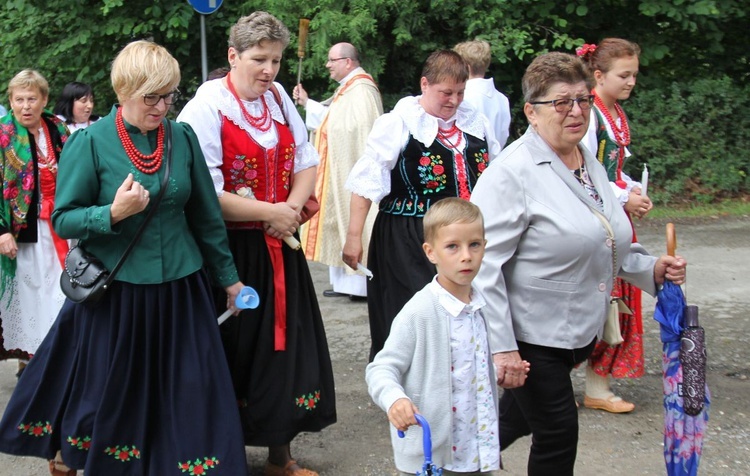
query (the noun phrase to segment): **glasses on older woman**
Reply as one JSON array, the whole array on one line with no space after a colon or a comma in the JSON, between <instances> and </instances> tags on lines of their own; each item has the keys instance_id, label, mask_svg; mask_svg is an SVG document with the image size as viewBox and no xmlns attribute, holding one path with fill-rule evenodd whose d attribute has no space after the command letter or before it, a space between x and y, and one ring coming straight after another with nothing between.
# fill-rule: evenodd
<instances>
[{"instance_id":1,"label":"glasses on older woman","mask_svg":"<svg viewBox=\"0 0 750 476\"><path fill-rule=\"evenodd\" d=\"M161 95L153 93L151 94L144 94L142 95L145 105L150 106L155 106L163 99L166 105L171 105L176 102L180 95L179 89L174 91Z\"/></svg>"},{"instance_id":2,"label":"glasses on older woman","mask_svg":"<svg viewBox=\"0 0 750 476\"><path fill-rule=\"evenodd\" d=\"M551 104L557 113L567 113L572 110L574 102L578 104L582 111L586 111L590 109L594 103L594 95L586 95L577 98L559 99L544 101L530 102L530 104L535 105Z\"/></svg>"}]
</instances>

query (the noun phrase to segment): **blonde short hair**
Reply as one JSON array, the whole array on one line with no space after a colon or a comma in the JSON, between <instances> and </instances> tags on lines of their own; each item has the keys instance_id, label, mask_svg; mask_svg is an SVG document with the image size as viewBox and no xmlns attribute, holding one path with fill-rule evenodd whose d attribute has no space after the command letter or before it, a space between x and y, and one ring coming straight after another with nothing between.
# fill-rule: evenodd
<instances>
[{"instance_id":1,"label":"blonde short hair","mask_svg":"<svg viewBox=\"0 0 750 476\"><path fill-rule=\"evenodd\" d=\"M486 41L476 40L459 43L452 49L460 54L462 58L466 61L469 66L471 74L477 76L483 76L489 67L491 60L491 49L490 44Z\"/></svg>"},{"instance_id":2,"label":"blonde short hair","mask_svg":"<svg viewBox=\"0 0 750 476\"><path fill-rule=\"evenodd\" d=\"M123 48L112 63L111 78L112 87L120 102L146 94L150 94L166 90L171 91L177 88L181 79L179 65L176 59L163 47L155 43L144 40L138 40L130 43Z\"/></svg>"},{"instance_id":3,"label":"blonde short hair","mask_svg":"<svg viewBox=\"0 0 750 476\"><path fill-rule=\"evenodd\" d=\"M484 228L483 218L482 214L478 206L466 200L455 197L450 197L441 200L431 206L424 216L423 221L424 238L425 242L430 243L436 238L438 230L443 227L458 223L470 223L479 220Z\"/></svg>"},{"instance_id":4,"label":"blonde short hair","mask_svg":"<svg viewBox=\"0 0 750 476\"><path fill-rule=\"evenodd\" d=\"M262 11L256 11L249 15L240 18L231 28L228 42L228 46L234 48L239 54L257 45L264 41L281 43L284 49L288 46L290 39L290 33L286 26L274 16L269 13Z\"/></svg>"},{"instance_id":5,"label":"blonde short hair","mask_svg":"<svg viewBox=\"0 0 750 476\"><path fill-rule=\"evenodd\" d=\"M46 79L38 71L31 69L24 69L13 77L8 84L7 92L9 99L12 97L13 93L16 89L37 89L44 98L48 98L49 94L49 85Z\"/></svg>"}]
</instances>

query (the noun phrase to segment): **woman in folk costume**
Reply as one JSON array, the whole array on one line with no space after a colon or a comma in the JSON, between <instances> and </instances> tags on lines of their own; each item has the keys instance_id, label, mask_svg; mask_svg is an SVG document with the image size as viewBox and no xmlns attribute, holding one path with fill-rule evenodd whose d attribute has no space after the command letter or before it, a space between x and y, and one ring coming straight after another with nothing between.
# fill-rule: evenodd
<instances>
[{"instance_id":1,"label":"woman in folk costume","mask_svg":"<svg viewBox=\"0 0 750 476\"><path fill-rule=\"evenodd\" d=\"M64 301L64 296L59 286L62 263L68 249L67 242L58 237L53 230L50 219L54 203L59 157L69 132L58 118L44 110L48 100L49 87L45 78L35 70L23 70L9 82L8 90L11 112L0 119L0 150L2 150L0 216L0 315L2 325L0 358L19 358L19 376L30 355L34 354L54 321Z\"/></svg>"},{"instance_id":2,"label":"woman in folk costume","mask_svg":"<svg viewBox=\"0 0 750 476\"><path fill-rule=\"evenodd\" d=\"M204 83L177 119L192 124L197 133L214 182L228 231L231 249L242 280L260 294L260 306L227 321L221 328L225 351L231 369L244 432L245 445L269 447L266 475L315 476L316 472L300 467L291 456L290 443L301 431L318 431L336 421L333 375L323 323L308 266L303 252L286 245L281 239L295 235L300 224L302 208L314 188L318 155L307 139L307 131L289 96L274 80L279 70L283 51L289 41L289 31L277 18L265 12L256 12L240 19L230 30L228 59L231 69L226 77Z\"/></svg>"},{"instance_id":3,"label":"woman in folk costume","mask_svg":"<svg viewBox=\"0 0 750 476\"><path fill-rule=\"evenodd\" d=\"M638 72L640 47L625 39L607 38L598 45L584 45L576 51L588 65L594 81L595 106L592 110L588 133L582 142L604 166L607 171L612 189L631 220L633 216L640 218L646 215L653 206L649 198L641 194L641 184L623 172L623 165L629 156L630 134L628 119L618 101L627 99L635 86ZM584 406L613 413L624 413L632 411L636 405L615 395L610 388L609 375L618 378L636 378L644 375L644 368L641 290L619 278L612 296L620 297L633 313L620 313L620 326L624 341L620 344L612 346L603 341L599 342L588 361L586 369L586 385ZM635 229L632 242L636 242Z\"/></svg>"},{"instance_id":4,"label":"woman in folk costume","mask_svg":"<svg viewBox=\"0 0 750 476\"><path fill-rule=\"evenodd\" d=\"M69 138L60 161L60 176L52 222L61 237L74 239L112 271L153 209L154 214L101 300L91 303L66 300L56 320L17 385L0 424L0 452L49 458L51 475L71 476L79 469L90 475L167 475L202 474L234 476L247 474L247 466L229 370L224 360L208 275L234 298L242 287L230 254L216 195L197 140L190 126L165 119L178 94L179 65L166 49L149 41L136 41L123 48L112 63L111 81L119 102L107 116ZM169 180L159 201L166 173Z\"/></svg>"},{"instance_id":5,"label":"woman in folk costume","mask_svg":"<svg viewBox=\"0 0 750 476\"><path fill-rule=\"evenodd\" d=\"M468 200L477 180L492 159L500 153L501 148L486 117L462 101L466 82L469 77L468 67L459 54L453 51L441 50L431 54L424 66L420 83L422 95L402 98L392 111L377 119L369 136L365 152L355 165L346 183L347 189L352 192L350 221L343 256L344 262L355 270L362 257L362 233L364 222L372 202L379 202L379 211L372 232L367 266L375 275L368 283L368 306L371 334L370 361L382 349L393 320L405 303L434 277L436 270L421 250L423 242L422 219L431 204L448 197L458 197Z\"/></svg>"}]
</instances>

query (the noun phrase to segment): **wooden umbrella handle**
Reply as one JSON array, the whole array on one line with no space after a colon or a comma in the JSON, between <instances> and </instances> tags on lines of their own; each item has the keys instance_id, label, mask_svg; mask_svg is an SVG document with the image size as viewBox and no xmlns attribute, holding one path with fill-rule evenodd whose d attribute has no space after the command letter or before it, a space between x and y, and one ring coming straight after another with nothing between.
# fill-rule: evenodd
<instances>
[{"instance_id":1,"label":"wooden umbrella handle","mask_svg":"<svg viewBox=\"0 0 750 476\"><path fill-rule=\"evenodd\" d=\"M675 227L673 223L668 223L666 226L667 255L671 256L675 256L675 252L677 244L676 241L676 236Z\"/></svg>"}]
</instances>

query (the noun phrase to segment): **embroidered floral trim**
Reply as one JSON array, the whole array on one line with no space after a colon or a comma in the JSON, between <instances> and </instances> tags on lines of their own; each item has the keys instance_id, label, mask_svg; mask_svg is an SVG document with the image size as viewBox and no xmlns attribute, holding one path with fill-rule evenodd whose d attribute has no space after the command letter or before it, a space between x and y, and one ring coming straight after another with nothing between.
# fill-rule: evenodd
<instances>
[{"instance_id":1,"label":"embroidered floral trim","mask_svg":"<svg viewBox=\"0 0 750 476\"><path fill-rule=\"evenodd\" d=\"M91 436L80 437L72 436L68 436L67 441L71 446L75 447L80 450L89 451L91 444Z\"/></svg>"},{"instance_id":2,"label":"embroidered floral trim","mask_svg":"<svg viewBox=\"0 0 750 476\"><path fill-rule=\"evenodd\" d=\"M477 179L481 174L487 167L489 163L489 157L486 149L482 148L478 152L474 153L474 158L476 163L478 164L477 167L478 172Z\"/></svg>"},{"instance_id":3,"label":"embroidered floral trim","mask_svg":"<svg viewBox=\"0 0 750 476\"><path fill-rule=\"evenodd\" d=\"M206 457L202 459L198 457L195 461L179 462L178 467L183 473L187 473L192 476L206 474L207 471L214 468L219 465L219 460L215 457Z\"/></svg>"},{"instance_id":4,"label":"embroidered floral trim","mask_svg":"<svg viewBox=\"0 0 750 476\"><path fill-rule=\"evenodd\" d=\"M258 159L254 157L249 158L244 155L237 155L232 162L231 168L229 172L232 186L233 184L235 191L243 187L251 187L254 191L258 186L258 174L257 170L258 166Z\"/></svg>"},{"instance_id":5,"label":"embroidered floral trim","mask_svg":"<svg viewBox=\"0 0 750 476\"><path fill-rule=\"evenodd\" d=\"M320 390L316 390L315 392L295 398L295 402L297 406L305 409L306 410L312 410L316 408L317 404L320 399Z\"/></svg>"},{"instance_id":6,"label":"embroidered floral trim","mask_svg":"<svg viewBox=\"0 0 750 476\"><path fill-rule=\"evenodd\" d=\"M47 435L51 435L53 431L51 425L49 421L43 422L42 421L34 423L23 423L19 424L17 428L23 433L27 434L31 436L40 437Z\"/></svg>"},{"instance_id":7,"label":"embroidered floral trim","mask_svg":"<svg viewBox=\"0 0 750 476\"><path fill-rule=\"evenodd\" d=\"M140 459L141 452L134 446L122 446L118 445L114 446L105 448L104 452L109 455L122 462L129 462L131 458Z\"/></svg>"},{"instance_id":8,"label":"embroidered floral trim","mask_svg":"<svg viewBox=\"0 0 750 476\"><path fill-rule=\"evenodd\" d=\"M432 155L428 152L424 152L419 161L419 166L417 167L421 181L425 185L424 194L435 193L445 189L447 181L447 176L446 176L441 155Z\"/></svg>"}]
</instances>

